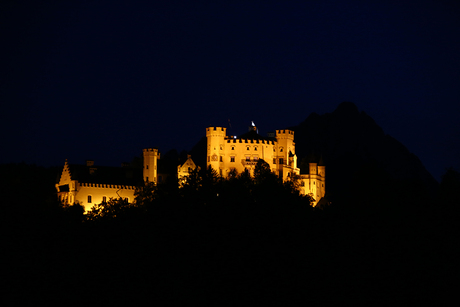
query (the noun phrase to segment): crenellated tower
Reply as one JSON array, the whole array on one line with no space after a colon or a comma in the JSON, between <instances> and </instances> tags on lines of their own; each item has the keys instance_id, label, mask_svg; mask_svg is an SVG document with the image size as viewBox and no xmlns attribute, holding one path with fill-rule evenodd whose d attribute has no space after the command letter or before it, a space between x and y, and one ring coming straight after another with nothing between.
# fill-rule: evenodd
<instances>
[{"instance_id":1,"label":"crenellated tower","mask_svg":"<svg viewBox=\"0 0 460 307\"><path fill-rule=\"evenodd\" d=\"M158 166L158 159L160 159L160 154L157 148L145 148L147 149L143 149L143 176L144 182L152 182L157 185L158 180L158 176L157 172Z\"/></svg>"},{"instance_id":2,"label":"crenellated tower","mask_svg":"<svg viewBox=\"0 0 460 307\"><path fill-rule=\"evenodd\" d=\"M220 175L223 175L222 171L223 167L223 161L225 153L225 146L226 128L222 127L206 127L207 147L207 167L212 166L212 168L216 170Z\"/></svg>"},{"instance_id":3,"label":"crenellated tower","mask_svg":"<svg viewBox=\"0 0 460 307\"><path fill-rule=\"evenodd\" d=\"M285 181L288 175L288 172L299 173L297 166L297 157L295 153L294 131L286 129L284 130L276 130L277 145L275 149L275 155L277 163L277 167L278 175Z\"/></svg>"}]
</instances>

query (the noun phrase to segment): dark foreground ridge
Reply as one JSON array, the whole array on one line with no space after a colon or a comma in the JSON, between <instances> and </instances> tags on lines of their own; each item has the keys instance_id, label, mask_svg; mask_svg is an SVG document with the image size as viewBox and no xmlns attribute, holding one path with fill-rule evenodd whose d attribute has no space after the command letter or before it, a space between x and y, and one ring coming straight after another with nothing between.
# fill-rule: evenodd
<instances>
[{"instance_id":1,"label":"dark foreground ridge","mask_svg":"<svg viewBox=\"0 0 460 307\"><path fill-rule=\"evenodd\" d=\"M7 174L6 169L19 170L2 179L2 194L5 198L2 225L6 226L4 245L7 267L3 278L8 281L4 292L18 303L51 302L82 305L123 303L136 304L146 302L176 304L193 303L223 305L272 303L287 304L340 304L345 302L378 305L437 303L450 298L452 266L456 262L455 245L458 235L460 175L452 170L446 173L437 200L430 199L428 194L410 188L403 197L395 198L390 190L381 191L379 183L371 180L365 193L356 193L354 198L335 202L321 210L311 208L306 200L270 176L258 181L242 176L223 183L210 173L201 173L199 181L191 180L186 190L179 191L174 182L159 186L151 198L148 188L144 189L140 206L127 206L117 201L112 203L114 210L104 217L85 222L78 206L62 207L45 193L38 193L43 186L53 185L52 170L23 165L3 165L1 175Z\"/></svg>"}]
</instances>

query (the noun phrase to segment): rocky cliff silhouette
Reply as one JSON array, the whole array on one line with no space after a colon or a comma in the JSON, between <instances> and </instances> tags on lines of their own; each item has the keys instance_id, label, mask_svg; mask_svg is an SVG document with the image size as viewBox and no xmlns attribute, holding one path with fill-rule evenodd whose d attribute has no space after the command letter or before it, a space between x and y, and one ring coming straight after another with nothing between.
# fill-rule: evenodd
<instances>
[{"instance_id":1,"label":"rocky cliff silhouette","mask_svg":"<svg viewBox=\"0 0 460 307\"><path fill-rule=\"evenodd\" d=\"M426 169L417 156L412 153L401 143L389 135L385 134L382 128L378 126L372 118L363 111L359 112L357 106L351 102L342 102L334 112L321 115L312 112L301 124L290 128L295 131L296 152L301 169L307 171L306 163L311 162L318 162L326 164L328 191L342 191L346 189L359 189L359 187L353 187L353 179L360 174L364 168L379 169L379 173L385 173L386 179L401 184L408 182L416 182L425 188L427 193L433 196L437 190L438 184L434 178ZM390 188L392 183L386 182ZM367 178L361 178L364 182Z\"/></svg>"}]
</instances>

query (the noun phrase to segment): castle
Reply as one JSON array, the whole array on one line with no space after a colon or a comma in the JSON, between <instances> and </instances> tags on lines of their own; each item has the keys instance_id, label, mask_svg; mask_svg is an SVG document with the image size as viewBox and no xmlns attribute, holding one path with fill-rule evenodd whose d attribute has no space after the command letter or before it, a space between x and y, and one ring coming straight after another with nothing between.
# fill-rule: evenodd
<instances>
[{"instance_id":1,"label":"castle","mask_svg":"<svg viewBox=\"0 0 460 307\"><path fill-rule=\"evenodd\" d=\"M207 145L207 165L218 171L219 175L226 179L232 170L241 173L247 170L252 176L255 166L260 158L269 164L271 171L278 175L284 181L289 180L289 176L296 175L300 176L300 193L304 195L308 194L312 195L315 200L312 205L315 206L325 195L325 167L316 163L309 163L309 174L301 174L300 170L297 166L297 157L295 153L294 131L290 130L276 130L276 133L271 133L266 137L260 136L256 126L252 122L248 132L240 136L227 136L225 127L210 127L206 128Z\"/></svg>"},{"instance_id":2,"label":"castle","mask_svg":"<svg viewBox=\"0 0 460 307\"><path fill-rule=\"evenodd\" d=\"M143 150L143 164L142 168L131 166L124 162L121 167L96 166L92 160L88 160L85 165L69 164L66 159L63 170L56 185L57 193L59 200L64 204L68 204L79 203L88 211L96 204L108 201L111 198L122 198L130 202L134 201L136 188L142 185L146 182L151 182L156 185L164 182L176 170L179 179L183 181L188 174L197 167L189 155L185 162L181 162L173 168L167 160L160 164L160 153L157 148L147 148Z\"/></svg>"},{"instance_id":3,"label":"castle","mask_svg":"<svg viewBox=\"0 0 460 307\"><path fill-rule=\"evenodd\" d=\"M309 194L316 200L311 204L315 206L325 196L325 166L309 163L309 174L302 174L297 166L297 157L295 153L294 130L277 130L265 137L259 135L256 126L252 123L248 132L238 137L226 135L226 127L206 127L207 147L207 167L211 167L216 170L221 177L227 178L232 170L241 173L247 170L252 175L259 159L263 159L269 166L272 171L285 181L293 175L300 177L300 193L304 195ZM156 185L161 183L174 172L181 186L190 172L198 168L189 155L185 161L178 164L168 170L160 161L160 152L155 148L145 148L143 152L143 169L133 167L128 164L123 164L121 168L115 167L97 166L90 160L84 165L68 164L67 159L56 186L58 197L62 203L67 204L79 203L88 211L93 205L108 201L111 198L122 198L130 202L134 201L134 193L137 187L142 185L146 182L151 182Z\"/></svg>"}]
</instances>

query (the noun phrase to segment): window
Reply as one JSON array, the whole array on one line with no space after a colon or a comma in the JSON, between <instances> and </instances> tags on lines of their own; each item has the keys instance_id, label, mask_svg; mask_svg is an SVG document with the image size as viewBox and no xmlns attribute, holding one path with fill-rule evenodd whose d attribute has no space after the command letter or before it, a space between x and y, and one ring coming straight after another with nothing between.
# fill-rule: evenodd
<instances>
[{"instance_id":1,"label":"window","mask_svg":"<svg viewBox=\"0 0 460 307\"><path fill-rule=\"evenodd\" d=\"M254 155L253 160L257 161L258 160L258 156L255 156Z\"/></svg>"},{"instance_id":2,"label":"window","mask_svg":"<svg viewBox=\"0 0 460 307\"><path fill-rule=\"evenodd\" d=\"M149 177L147 176L145 180L147 183L149 181Z\"/></svg>"},{"instance_id":3,"label":"window","mask_svg":"<svg viewBox=\"0 0 460 307\"><path fill-rule=\"evenodd\" d=\"M150 166L146 165L146 169L149 169L149 167Z\"/></svg>"},{"instance_id":4,"label":"window","mask_svg":"<svg viewBox=\"0 0 460 307\"><path fill-rule=\"evenodd\" d=\"M223 150L223 145L220 145L220 150Z\"/></svg>"},{"instance_id":5,"label":"window","mask_svg":"<svg viewBox=\"0 0 460 307\"><path fill-rule=\"evenodd\" d=\"M230 158L230 162L235 162L235 156L231 156Z\"/></svg>"},{"instance_id":6,"label":"window","mask_svg":"<svg viewBox=\"0 0 460 307\"><path fill-rule=\"evenodd\" d=\"M102 198L102 202L104 202L105 204L106 200L106 196L103 196Z\"/></svg>"},{"instance_id":7,"label":"window","mask_svg":"<svg viewBox=\"0 0 460 307\"><path fill-rule=\"evenodd\" d=\"M281 146L280 151L281 152L283 152L283 148Z\"/></svg>"},{"instance_id":8,"label":"window","mask_svg":"<svg viewBox=\"0 0 460 307\"><path fill-rule=\"evenodd\" d=\"M210 156L206 157L209 159L207 159L209 163L210 161Z\"/></svg>"},{"instance_id":9,"label":"window","mask_svg":"<svg viewBox=\"0 0 460 307\"><path fill-rule=\"evenodd\" d=\"M231 150L235 150L235 146L233 146L232 145Z\"/></svg>"},{"instance_id":10,"label":"window","mask_svg":"<svg viewBox=\"0 0 460 307\"><path fill-rule=\"evenodd\" d=\"M250 161L250 156L246 156L246 161Z\"/></svg>"},{"instance_id":11,"label":"window","mask_svg":"<svg viewBox=\"0 0 460 307\"><path fill-rule=\"evenodd\" d=\"M273 164L276 164L276 158L273 159Z\"/></svg>"},{"instance_id":12,"label":"window","mask_svg":"<svg viewBox=\"0 0 460 307\"><path fill-rule=\"evenodd\" d=\"M224 157L220 156L220 162L223 162L223 158Z\"/></svg>"},{"instance_id":13,"label":"window","mask_svg":"<svg viewBox=\"0 0 460 307\"><path fill-rule=\"evenodd\" d=\"M283 158L279 158L279 164L282 164L280 165L284 164L284 159Z\"/></svg>"},{"instance_id":14,"label":"window","mask_svg":"<svg viewBox=\"0 0 460 307\"><path fill-rule=\"evenodd\" d=\"M90 195L88 195L88 199L87 197L88 203L92 203L92 196Z\"/></svg>"},{"instance_id":15,"label":"window","mask_svg":"<svg viewBox=\"0 0 460 307\"><path fill-rule=\"evenodd\" d=\"M250 147L248 145L247 148L248 152L250 149Z\"/></svg>"},{"instance_id":16,"label":"window","mask_svg":"<svg viewBox=\"0 0 460 307\"><path fill-rule=\"evenodd\" d=\"M257 146L256 147L255 145L254 150L257 151Z\"/></svg>"}]
</instances>

